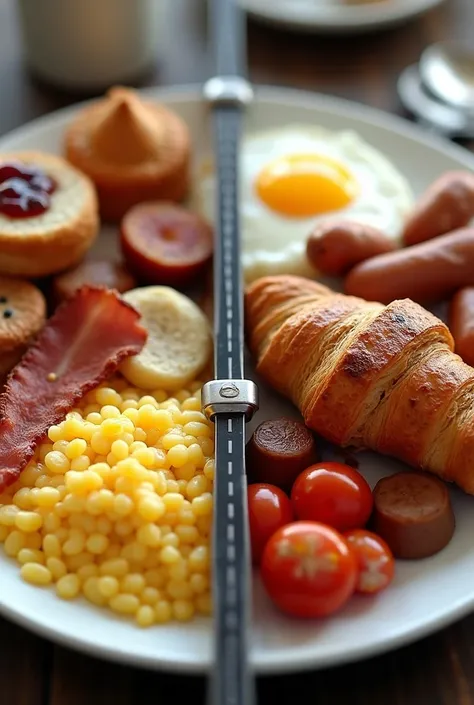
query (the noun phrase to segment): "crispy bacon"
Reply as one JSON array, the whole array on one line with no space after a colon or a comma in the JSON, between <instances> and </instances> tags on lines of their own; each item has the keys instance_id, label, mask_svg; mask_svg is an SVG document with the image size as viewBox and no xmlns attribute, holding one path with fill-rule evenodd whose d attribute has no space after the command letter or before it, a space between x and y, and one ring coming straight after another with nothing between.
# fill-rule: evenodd
<instances>
[{"instance_id":1,"label":"crispy bacon","mask_svg":"<svg viewBox=\"0 0 474 705\"><path fill-rule=\"evenodd\" d=\"M50 426L61 421L69 410L89 391L113 373L124 358L139 353L146 341L147 333L139 323L139 314L113 291L100 288L84 287L75 296L61 305L45 325L36 342L12 371L0 399L0 491L17 479Z\"/></svg>"}]
</instances>

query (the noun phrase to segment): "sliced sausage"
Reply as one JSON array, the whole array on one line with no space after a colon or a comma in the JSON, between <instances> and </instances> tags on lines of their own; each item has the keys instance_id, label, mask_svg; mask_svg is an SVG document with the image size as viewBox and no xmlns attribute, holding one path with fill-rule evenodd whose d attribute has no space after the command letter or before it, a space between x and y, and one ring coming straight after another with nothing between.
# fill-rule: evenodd
<instances>
[{"instance_id":1,"label":"sliced sausage","mask_svg":"<svg viewBox=\"0 0 474 705\"><path fill-rule=\"evenodd\" d=\"M80 288L84 285L89 285L102 286L111 289L116 289L120 294L136 287L135 278L127 271L123 265L110 261L92 260L83 262L73 269L65 272L55 277L53 281L53 297L56 304L72 296Z\"/></svg>"},{"instance_id":2,"label":"sliced sausage","mask_svg":"<svg viewBox=\"0 0 474 705\"><path fill-rule=\"evenodd\" d=\"M373 528L387 543L396 557L404 559L417 559L430 556L442 550L451 540L455 527L455 521L448 490L444 482L433 476L420 472L403 472L384 478L378 482L374 489L374 507Z\"/></svg>"},{"instance_id":3,"label":"sliced sausage","mask_svg":"<svg viewBox=\"0 0 474 705\"><path fill-rule=\"evenodd\" d=\"M284 417L272 420L265 421L256 428L247 446L247 470L250 482L269 483L275 485L284 490L290 490L296 477L305 469L317 461L317 452L316 445L313 435L303 423Z\"/></svg>"},{"instance_id":4,"label":"sliced sausage","mask_svg":"<svg viewBox=\"0 0 474 705\"><path fill-rule=\"evenodd\" d=\"M323 274L334 276L344 275L355 265L374 256L395 250L395 244L393 240L377 229L365 224L342 220L340 221L324 221L316 226L308 238L306 252L310 263Z\"/></svg>"},{"instance_id":5,"label":"sliced sausage","mask_svg":"<svg viewBox=\"0 0 474 705\"><path fill-rule=\"evenodd\" d=\"M416 205L413 213L405 225L403 236L404 243L409 246L425 241L459 228L466 226L474 216L474 174L466 171L452 171L444 174L433 183L421 197Z\"/></svg>"},{"instance_id":6,"label":"sliced sausage","mask_svg":"<svg viewBox=\"0 0 474 705\"><path fill-rule=\"evenodd\" d=\"M160 284L183 288L193 282L197 276L203 273L211 261L213 250L213 233L209 224L196 214L170 203L160 202L148 202L136 205L126 214L121 223L121 246L124 258L128 266L141 282L151 284Z\"/></svg>"},{"instance_id":7,"label":"sliced sausage","mask_svg":"<svg viewBox=\"0 0 474 705\"><path fill-rule=\"evenodd\" d=\"M417 245L374 257L354 267L345 280L345 293L370 300L388 303L396 299L409 298L415 301L425 303L444 299L463 286L474 285L474 228L464 228Z\"/></svg>"},{"instance_id":8,"label":"sliced sausage","mask_svg":"<svg viewBox=\"0 0 474 705\"><path fill-rule=\"evenodd\" d=\"M474 287L466 287L456 293L451 302L449 310L449 326L452 334L455 341L456 351L468 365L474 366Z\"/></svg>"}]
</instances>

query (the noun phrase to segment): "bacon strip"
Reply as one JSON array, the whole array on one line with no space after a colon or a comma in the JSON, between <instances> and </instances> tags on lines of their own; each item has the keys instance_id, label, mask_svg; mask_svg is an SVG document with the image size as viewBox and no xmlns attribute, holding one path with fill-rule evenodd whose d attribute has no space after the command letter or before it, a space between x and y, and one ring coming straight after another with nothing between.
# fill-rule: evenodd
<instances>
[{"instance_id":1,"label":"bacon strip","mask_svg":"<svg viewBox=\"0 0 474 705\"><path fill-rule=\"evenodd\" d=\"M36 342L12 371L0 399L0 491L16 481L50 426L60 422L68 411L89 391L113 373L124 358L139 353L146 341L147 333L139 323L139 314L113 291L100 288L84 287L73 297L62 304L47 322Z\"/></svg>"}]
</instances>

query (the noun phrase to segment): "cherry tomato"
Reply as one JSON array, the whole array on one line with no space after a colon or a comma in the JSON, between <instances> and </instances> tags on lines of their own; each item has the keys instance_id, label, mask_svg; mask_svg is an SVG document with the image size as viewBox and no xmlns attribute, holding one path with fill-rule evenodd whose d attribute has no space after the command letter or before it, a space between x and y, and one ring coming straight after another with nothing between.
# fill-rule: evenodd
<instances>
[{"instance_id":1,"label":"cherry tomato","mask_svg":"<svg viewBox=\"0 0 474 705\"><path fill-rule=\"evenodd\" d=\"M277 487L273 485L260 483L249 485L248 492L249 524L253 563L258 564L268 539L281 527L293 521L294 516L291 503L287 495Z\"/></svg>"},{"instance_id":2,"label":"cherry tomato","mask_svg":"<svg viewBox=\"0 0 474 705\"><path fill-rule=\"evenodd\" d=\"M356 587L357 592L368 594L374 594L383 590L390 584L394 577L395 565L393 554L384 540L377 535L367 530L358 529L346 533L345 537L356 557L359 570Z\"/></svg>"},{"instance_id":3,"label":"cherry tomato","mask_svg":"<svg viewBox=\"0 0 474 705\"><path fill-rule=\"evenodd\" d=\"M322 462L311 466L300 474L293 485L291 497L295 513L298 519L322 522L342 532L355 528L363 527L367 522L371 514L373 506L373 499L371 489L363 476L350 466L335 462Z\"/></svg>"},{"instance_id":4,"label":"cherry tomato","mask_svg":"<svg viewBox=\"0 0 474 705\"><path fill-rule=\"evenodd\" d=\"M317 522L297 521L278 530L267 543L263 553L261 565L261 575L263 583L270 597L283 612L296 617L324 617L341 608L353 594L357 577L357 562L354 554L343 536L331 528Z\"/></svg>"}]
</instances>

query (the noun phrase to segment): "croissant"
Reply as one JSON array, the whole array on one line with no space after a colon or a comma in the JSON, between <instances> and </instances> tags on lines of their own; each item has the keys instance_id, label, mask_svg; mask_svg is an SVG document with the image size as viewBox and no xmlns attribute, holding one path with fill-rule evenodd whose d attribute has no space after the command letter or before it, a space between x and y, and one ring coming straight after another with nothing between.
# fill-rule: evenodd
<instances>
[{"instance_id":1,"label":"croissant","mask_svg":"<svg viewBox=\"0 0 474 705\"><path fill-rule=\"evenodd\" d=\"M394 301L388 306L337 293L316 282L293 276L270 276L251 283L245 294L246 334L249 347L257 362L257 372L271 385L299 408L307 426L328 440L341 446L371 449L397 458L415 467L429 471L448 481L453 481L468 493L474 494L474 369L465 364L454 352L454 341L446 325L425 309L408 299Z\"/></svg>"}]
</instances>

